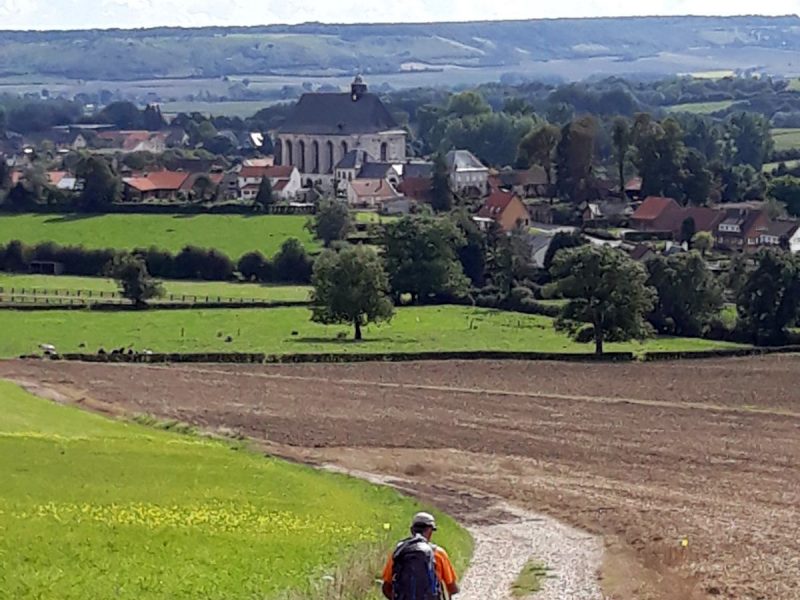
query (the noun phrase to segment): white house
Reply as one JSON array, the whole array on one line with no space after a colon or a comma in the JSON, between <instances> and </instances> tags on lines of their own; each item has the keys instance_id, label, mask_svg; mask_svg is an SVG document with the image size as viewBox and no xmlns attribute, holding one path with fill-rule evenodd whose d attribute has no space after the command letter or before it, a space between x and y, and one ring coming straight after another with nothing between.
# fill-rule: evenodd
<instances>
[{"instance_id":1,"label":"white house","mask_svg":"<svg viewBox=\"0 0 800 600\"><path fill-rule=\"evenodd\" d=\"M237 182L240 198L244 200L253 200L257 197L260 186L264 177L269 177L274 197L284 200L295 198L302 188L302 183L299 171L296 167L288 166L269 166L265 167L255 166L242 166L238 173Z\"/></svg>"},{"instance_id":2,"label":"white house","mask_svg":"<svg viewBox=\"0 0 800 600\"><path fill-rule=\"evenodd\" d=\"M452 190L460 194L483 196L487 193L489 172L488 168L480 162L480 160L467 150L454 150L447 153L445 159L450 175L450 181Z\"/></svg>"}]
</instances>

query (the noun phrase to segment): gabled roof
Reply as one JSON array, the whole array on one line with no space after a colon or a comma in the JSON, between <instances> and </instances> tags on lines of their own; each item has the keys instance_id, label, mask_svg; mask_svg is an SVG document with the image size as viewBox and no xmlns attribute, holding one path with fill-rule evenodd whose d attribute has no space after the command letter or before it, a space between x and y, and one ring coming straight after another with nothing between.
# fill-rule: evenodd
<instances>
[{"instance_id":1,"label":"gabled roof","mask_svg":"<svg viewBox=\"0 0 800 600\"><path fill-rule=\"evenodd\" d=\"M69 174L65 171L48 171L46 174L48 178L50 184L56 186Z\"/></svg>"},{"instance_id":2,"label":"gabled roof","mask_svg":"<svg viewBox=\"0 0 800 600\"><path fill-rule=\"evenodd\" d=\"M431 191L432 187L432 179L428 177L405 177L402 182L398 185L398 190L403 194L412 198L419 199L427 198Z\"/></svg>"},{"instance_id":3,"label":"gabled roof","mask_svg":"<svg viewBox=\"0 0 800 600\"><path fill-rule=\"evenodd\" d=\"M768 224L764 234L780 238L782 237L791 238L800 226L800 223L793 221L773 221Z\"/></svg>"},{"instance_id":4,"label":"gabled roof","mask_svg":"<svg viewBox=\"0 0 800 600\"><path fill-rule=\"evenodd\" d=\"M244 178L259 178L268 177L272 179L277 178L289 178L296 167L289 165L281 165L279 166L243 166L239 171L238 176Z\"/></svg>"},{"instance_id":5,"label":"gabled roof","mask_svg":"<svg viewBox=\"0 0 800 600\"><path fill-rule=\"evenodd\" d=\"M642 179L639 177L634 177L628 181L625 185L625 191L636 192L640 192L642 188Z\"/></svg>"},{"instance_id":6,"label":"gabled roof","mask_svg":"<svg viewBox=\"0 0 800 600\"><path fill-rule=\"evenodd\" d=\"M668 211L679 210L680 206L675 200L671 198L650 196L645 199L632 215L632 219L641 220L654 221L660 217Z\"/></svg>"},{"instance_id":7,"label":"gabled roof","mask_svg":"<svg viewBox=\"0 0 800 600\"><path fill-rule=\"evenodd\" d=\"M463 170L486 170L487 168L481 163L479 159L470 152L466 150L452 150L446 154L445 160L447 165L451 170L454 169L458 171Z\"/></svg>"},{"instance_id":8,"label":"gabled roof","mask_svg":"<svg viewBox=\"0 0 800 600\"><path fill-rule=\"evenodd\" d=\"M477 216L484 218L495 218L497 215L502 214L515 198L514 194L510 192L499 191L495 191L487 198L484 204L480 209Z\"/></svg>"},{"instance_id":9,"label":"gabled roof","mask_svg":"<svg viewBox=\"0 0 800 600\"><path fill-rule=\"evenodd\" d=\"M391 199L400 197L401 195L386 179L357 179L348 183L357 197L366 196L384 199Z\"/></svg>"},{"instance_id":10,"label":"gabled roof","mask_svg":"<svg viewBox=\"0 0 800 600\"><path fill-rule=\"evenodd\" d=\"M307 93L301 97L279 130L282 133L329 135L343 135L373 133L397 129L397 124L378 96L371 93L364 93L354 100L352 95L347 93Z\"/></svg>"},{"instance_id":11,"label":"gabled roof","mask_svg":"<svg viewBox=\"0 0 800 600\"><path fill-rule=\"evenodd\" d=\"M360 179L366 179L385 178L390 174L389 172L392 168L392 164L383 162L365 162L362 166L357 176Z\"/></svg>"},{"instance_id":12,"label":"gabled roof","mask_svg":"<svg viewBox=\"0 0 800 600\"><path fill-rule=\"evenodd\" d=\"M695 230L709 232L714 231L717 226L724 217L724 212L706 207L688 207L683 210L681 217L681 221L678 225L678 229L684 220L690 218L694 220Z\"/></svg>"},{"instance_id":13,"label":"gabled roof","mask_svg":"<svg viewBox=\"0 0 800 600\"><path fill-rule=\"evenodd\" d=\"M402 164L402 174L404 178L431 178L433 174L433 162L407 162Z\"/></svg>"},{"instance_id":14,"label":"gabled roof","mask_svg":"<svg viewBox=\"0 0 800 600\"><path fill-rule=\"evenodd\" d=\"M137 177L125 178L124 182L138 191L142 192L155 191L176 191L180 189L190 174L185 172L161 171L154 171L142 176Z\"/></svg>"}]
</instances>

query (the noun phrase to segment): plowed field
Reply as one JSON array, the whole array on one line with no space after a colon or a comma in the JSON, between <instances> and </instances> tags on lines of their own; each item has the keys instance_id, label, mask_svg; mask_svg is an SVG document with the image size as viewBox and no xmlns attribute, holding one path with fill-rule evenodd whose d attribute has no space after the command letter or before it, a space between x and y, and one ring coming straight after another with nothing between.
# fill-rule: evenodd
<instances>
[{"instance_id":1,"label":"plowed field","mask_svg":"<svg viewBox=\"0 0 800 600\"><path fill-rule=\"evenodd\" d=\"M440 502L456 513L474 495L494 494L602 535L608 544L602 582L610 597L629 599L723 598L786 600L800 599L800 356L711 361L613 365L506 362L458 362L328 365L242 366L207 365L159 367L11 361L0 364L0 377L26 382L34 391L85 404L88 408L113 413L144 413L185 421L220 433L244 435L285 456L415 479L421 490L436 490Z\"/></svg>"}]
</instances>

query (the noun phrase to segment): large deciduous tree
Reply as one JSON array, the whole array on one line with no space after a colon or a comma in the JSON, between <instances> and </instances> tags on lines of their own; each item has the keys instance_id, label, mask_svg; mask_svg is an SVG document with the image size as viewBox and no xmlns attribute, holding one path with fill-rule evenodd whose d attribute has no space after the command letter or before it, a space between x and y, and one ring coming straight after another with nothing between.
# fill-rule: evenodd
<instances>
[{"instance_id":1,"label":"large deciduous tree","mask_svg":"<svg viewBox=\"0 0 800 600\"><path fill-rule=\"evenodd\" d=\"M88 211L100 211L119 199L120 193L120 180L112 170L107 161L99 156L88 156L78 165L77 175L83 182L83 189L80 193L79 204L82 209Z\"/></svg>"},{"instance_id":2,"label":"large deciduous tree","mask_svg":"<svg viewBox=\"0 0 800 600\"><path fill-rule=\"evenodd\" d=\"M433 158L433 168L430 199L432 208L438 212L445 212L451 210L453 203L453 194L450 183L450 178L446 162L444 156L440 153L436 153Z\"/></svg>"},{"instance_id":3,"label":"large deciduous tree","mask_svg":"<svg viewBox=\"0 0 800 600\"><path fill-rule=\"evenodd\" d=\"M348 323L354 327L354 340L362 340L362 327L369 323L390 319L393 314L393 305L388 295L388 280L380 259L373 249L349 246L338 251L326 250L316 259L312 279L312 320L325 324Z\"/></svg>"},{"instance_id":4,"label":"large deciduous tree","mask_svg":"<svg viewBox=\"0 0 800 600\"><path fill-rule=\"evenodd\" d=\"M676 119L668 118L660 123L656 121L648 114L638 114L634 122L633 129L633 144L636 150L633 154L633 162L642 180L642 196L652 195L682 198L681 184L683 176L682 170L686 153L686 148L683 141L683 133Z\"/></svg>"},{"instance_id":5,"label":"large deciduous tree","mask_svg":"<svg viewBox=\"0 0 800 600\"><path fill-rule=\"evenodd\" d=\"M306 223L306 227L315 237L321 241L326 248L331 246L333 242L345 240L352 227L352 221L347 205L343 202L333 199L326 199L320 202L316 212Z\"/></svg>"},{"instance_id":6,"label":"large deciduous tree","mask_svg":"<svg viewBox=\"0 0 800 600\"><path fill-rule=\"evenodd\" d=\"M756 255L756 267L746 275L737 295L738 325L756 344L771 345L784 343L787 338L787 328L796 322L800 305L800 259L788 252L776 249L763 249Z\"/></svg>"},{"instance_id":7,"label":"large deciduous tree","mask_svg":"<svg viewBox=\"0 0 800 600\"><path fill-rule=\"evenodd\" d=\"M557 185L560 196L577 203L584 200L584 193L588 186L592 170L594 156L595 140L597 133L597 122L593 116L584 116L574 120L563 128L561 138L557 146L556 156Z\"/></svg>"},{"instance_id":8,"label":"large deciduous tree","mask_svg":"<svg viewBox=\"0 0 800 600\"><path fill-rule=\"evenodd\" d=\"M673 335L698 336L702 334L712 319L718 315L723 303L722 288L698 252L691 252L668 257L659 256L647 261L646 265L649 276L647 284L656 290L657 298L648 319L659 332Z\"/></svg>"},{"instance_id":9,"label":"large deciduous tree","mask_svg":"<svg viewBox=\"0 0 800 600\"><path fill-rule=\"evenodd\" d=\"M458 251L464 244L463 235L451 220L426 217L406 217L385 226L385 251L386 269L389 276L391 288L397 301L402 294L410 294L412 302L416 303L437 295L460 295L466 292L468 283L458 258Z\"/></svg>"},{"instance_id":10,"label":"large deciduous tree","mask_svg":"<svg viewBox=\"0 0 800 600\"><path fill-rule=\"evenodd\" d=\"M652 330L645 317L652 309L655 299L655 291L646 285L647 273L644 267L619 250L605 246L598 247L589 245L561 252L556 256L551 271L556 281L556 290L569 300L556 326L576 335L587 322L592 325L596 353L602 355L605 341L623 341L635 338L640 339L649 336Z\"/></svg>"},{"instance_id":11,"label":"large deciduous tree","mask_svg":"<svg viewBox=\"0 0 800 600\"><path fill-rule=\"evenodd\" d=\"M726 123L733 146L733 164L747 164L760 171L774 147L774 143L770 130L770 123L767 117L755 113L739 112L730 116Z\"/></svg>"}]
</instances>

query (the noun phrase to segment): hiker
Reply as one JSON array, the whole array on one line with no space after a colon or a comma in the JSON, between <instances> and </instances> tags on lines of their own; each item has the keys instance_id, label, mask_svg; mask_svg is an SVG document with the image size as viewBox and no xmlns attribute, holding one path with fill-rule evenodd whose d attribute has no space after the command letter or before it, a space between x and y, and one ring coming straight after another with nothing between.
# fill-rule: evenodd
<instances>
[{"instance_id":1,"label":"hiker","mask_svg":"<svg viewBox=\"0 0 800 600\"><path fill-rule=\"evenodd\" d=\"M399 542L386 564L383 573L382 594L389 600L438 600L449 597L460 592L455 571L445 550L430 542L433 532L437 529L434 517L430 513L421 512L414 515L411 525L411 537Z\"/></svg>"}]
</instances>

